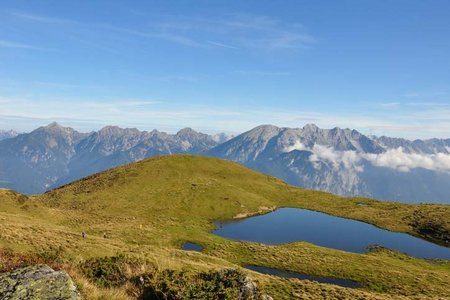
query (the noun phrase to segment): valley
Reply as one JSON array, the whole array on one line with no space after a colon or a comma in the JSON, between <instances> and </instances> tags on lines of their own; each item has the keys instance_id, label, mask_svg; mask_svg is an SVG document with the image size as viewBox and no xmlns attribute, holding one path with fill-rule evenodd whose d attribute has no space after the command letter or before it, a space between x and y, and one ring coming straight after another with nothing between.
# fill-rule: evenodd
<instances>
[{"instance_id":1,"label":"valley","mask_svg":"<svg viewBox=\"0 0 450 300\"><path fill-rule=\"evenodd\" d=\"M170 286L176 284L165 277L166 271L180 272L189 278L200 272L233 268L250 275L264 292L276 299L316 299L320 298L335 299L357 298L372 299L426 299L449 297L450 263L445 260L423 260L377 246L365 253L354 253L327 248L300 241L276 246L229 240L212 234L215 220L225 220L240 216L267 212L267 208L289 207L306 209L361 221L386 229L410 234L449 247L450 209L448 205L430 204L405 204L372 200L364 198L345 198L326 193L293 187L273 177L256 172L229 161L206 157L183 155L155 157L99 173L42 194L28 197L8 190L0 190L0 243L2 250L0 265L3 270L22 264L44 262L69 272L85 298L90 299L114 298L127 299L135 297L142 291L133 282L133 278L142 276L165 281ZM308 281L270 276L242 269L246 265L260 266L315 276L335 278L357 282L362 288L348 288ZM90 271L103 264L107 264L110 259L120 271L119 283L110 282L108 277L98 278L83 267L88 263ZM188 242L203 246L202 252L181 250L181 245Z\"/></svg>"}]
</instances>

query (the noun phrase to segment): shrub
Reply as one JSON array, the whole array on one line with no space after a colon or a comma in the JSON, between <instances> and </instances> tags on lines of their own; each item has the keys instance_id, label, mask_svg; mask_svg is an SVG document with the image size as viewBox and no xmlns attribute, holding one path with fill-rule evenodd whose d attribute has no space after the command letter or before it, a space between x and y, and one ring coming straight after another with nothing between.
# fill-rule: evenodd
<instances>
[{"instance_id":1,"label":"shrub","mask_svg":"<svg viewBox=\"0 0 450 300\"><path fill-rule=\"evenodd\" d=\"M85 276L96 284L103 287L108 287L119 286L125 283L128 279L124 270L125 266L127 260L125 256L120 255L118 256L98 258L93 258L86 261L79 266L81 270Z\"/></svg>"},{"instance_id":2,"label":"shrub","mask_svg":"<svg viewBox=\"0 0 450 300\"><path fill-rule=\"evenodd\" d=\"M232 269L224 269L226 270L204 272L197 274L189 274L185 272L166 270L158 274L147 274L143 275L144 281L143 291L141 297L142 300L159 299L167 299L171 300L186 299L215 299L219 300L226 299L238 299L246 277L242 272Z\"/></svg>"}]
</instances>

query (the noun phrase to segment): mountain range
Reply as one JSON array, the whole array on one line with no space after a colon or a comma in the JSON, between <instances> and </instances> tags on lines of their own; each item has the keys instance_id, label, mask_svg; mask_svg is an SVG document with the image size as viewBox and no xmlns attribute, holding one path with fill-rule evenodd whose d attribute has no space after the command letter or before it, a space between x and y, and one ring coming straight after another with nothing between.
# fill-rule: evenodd
<instances>
[{"instance_id":1,"label":"mountain range","mask_svg":"<svg viewBox=\"0 0 450 300\"><path fill-rule=\"evenodd\" d=\"M406 202L433 202L450 203L450 191L447 187L450 183L450 140L436 139L411 141L403 139L384 137L368 137L355 130L337 128L329 129L321 129L313 124L309 124L301 128L281 128L269 125L260 126L242 134L233 139L210 150L209 155L235 161L254 169L277 177L291 184L312 189L327 191L340 195L351 196L363 196L386 200L396 200Z\"/></svg>"},{"instance_id":2,"label":"mountain range","mask_svg":"<svg viewBox=\"0 0 450 300\"><path fill-rule=\"evenodd\" d=\"M367 136L355 130L338 128L322 129L313 124L308 124L301 128L282 128L270 125L263 125L234 137L225 134L211 135L200 133L188 128L183 129L173 135L155 130L149 132L109 126L95 132L82 133L70 128L53 123L28 133L10 136L0 141L0 186L29 194L40 193L94 173L149 157L168 154L189 154L211 156L234 161L251 168L279 178L291 184L307 188L326 191L345 196L361 196L406 202L425 202L450 203L450 139L409 140L397 138Z\"/></svg>"}]
</instances>

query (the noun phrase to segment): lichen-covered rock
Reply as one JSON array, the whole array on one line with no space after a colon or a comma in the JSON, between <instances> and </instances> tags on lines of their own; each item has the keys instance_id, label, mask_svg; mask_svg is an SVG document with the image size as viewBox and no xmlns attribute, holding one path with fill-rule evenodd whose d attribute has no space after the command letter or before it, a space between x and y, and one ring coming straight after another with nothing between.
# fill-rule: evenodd
<instances>
[{"instance_id":1,"label":"lichen-covered rock","mask_svg":"<svg viewBox=\"0 0 450 300\"><path fill-rule=\"evenodd\" d=\"M11 272L9 272L0 274L0 299L9 300L20 300L24 299L35 300L41 299L52 300L78 300L80 297L76 287L67 273L60 271L56 271L45 265L38 265L17 269Z\"/></svg>"},{"instance_id":2,"label":"lichen-covered rock","mask_svg":"<svg viewBox=\"0 0 450 300\"><path fill-rule=\"evenodd\" d=\"M266 294L261 294L256 284L251 278L247 276L242 283L241 287L240 288L239 300L272 300L274 299L270 296Z\"/></svg>"},{"instance_id":3,"label":"lichen-covered rock","mask_svg":"<svg viewBox=\"0 0 450 300\"><path fill-rule=\"evenodd\" d=\"M258 290L256 285L252 280L250 277L245 277L245 278L240 289L240 295L239 299L246 300L257 299L258 295Z\"/></svg>"}]
</instances>

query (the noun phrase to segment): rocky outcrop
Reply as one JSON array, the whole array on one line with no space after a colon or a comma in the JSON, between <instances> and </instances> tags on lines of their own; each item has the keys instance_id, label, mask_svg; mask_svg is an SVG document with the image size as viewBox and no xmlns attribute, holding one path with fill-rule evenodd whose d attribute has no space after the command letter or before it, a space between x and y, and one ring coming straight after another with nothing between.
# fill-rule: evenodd
<instances>
[{"instance_id":1,"label":"rocky outcrop","mask_svg":"<svg viewBox=\"0 0 450 300\"><path fill-rule=\"evenodd\" d=\"M72 300L81 299L76 287L68 274L62 271L56 271L45 265L38 265L17 269L11 272L9 272L0 274L0 299L9 300L35 299L60 300Z\"/></svg>"},{"instance_id":2,"label":"rocky outcrop","mask_svg":"<svg viewBox=\"0 0 450 300\"><path fill-rule=\"evenodd\" d=\"M256 284L251 278L247 276L243 281L241 286L240 289L239 300L272 300L274 299L270 296L266 294L261 294Z\"/></svg>"}]
</instances>

